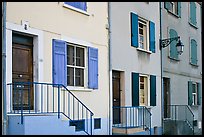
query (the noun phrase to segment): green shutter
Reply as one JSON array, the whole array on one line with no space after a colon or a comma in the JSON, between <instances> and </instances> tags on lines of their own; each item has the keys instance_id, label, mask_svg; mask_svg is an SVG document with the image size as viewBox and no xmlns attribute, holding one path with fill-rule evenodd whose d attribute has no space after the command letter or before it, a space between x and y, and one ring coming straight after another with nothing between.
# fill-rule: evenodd
<instances>
[{"instance_id":1,"label":"green shutter","mask_svg":"<svg viewBox=\"0 0 204 137\"><path fill-rule=\"evenodd\" d=\"M181 17L181 2L178 2L178 16Z\"/></svg>"},{"instance_id":2,"label":"green shutter","mask_svg":"<svg viewBox=\"0 0 204 137\"><path fill-rule=\"evenodd\" d=\"M131 12L131 45L134 47L138 47L138 15L134 13Z\"/></svg>"},{"instance_id":3,"label":"green shutter","mask_svg":"<svg viewBox=\"0 0 204 137\"><path fill-rule=\"evenodd\" d=\"M170 10L171 6L171 3L169 2L164 2L164 7L168 10Z\"/></svg>"},{"instance_id":4,"label":"green shutter","mask_svg":"<svg viewBox=\"0 0 204 137\"><path fill-rule=\"evenodd\" d=\"M176 40L175 40L171 42L170 45L170 57L174 59L178 59L178 54L176 46L177 42ZM170 38L177 37L178 36L176 31L172 29L171 28L169 32Z\"/></svg>"},{"instance_id":5,"label":"green shutter","mask_svg":"<svg viewBox=\"0 0 204 137\"><path fill-rule=\"evenodd\" d=\"M156 106L156 76L152 75L150 75L150 106Z\"/></svg>"},{"instance_id":6,"label":"green shutter","mask_svg":"<svg viewBox=\"0 0 204 137\"><path fill-rule=\"evenodd\" d=\"M139 73L133 73L132 71L132 106L139 106Z\"/></svg>"},{"instance_id":7,"label":"green shutter","mask_svg":"<svg viewBox=\"0 0 204 137\"><path fill-rule=\"evenodd\" d=\"M201 103L201 88L200 83L196 83L198 84L197 87L197 105L200 105Z\"/></svg>"},{"instance_id":8,"label":"green shutter","mask_svg":"<svg viewBox=\"0 0 204 137\"><path fill-rule=\"evenodd\" d=\"M195 40L193 39L191 39L191 62L192 64L197 65L197 44Z\"/></svg>"},{"instance_id":9,"label":"green shutter","mask_svg":"<svg viewBox=\"0 0 204 137\"><path fill-rule=\"evenodd\" d=\"M197 22L196 21L196 6L195 2L190 2L190 22L194 25L196 26Z\"/></svg>"},{"instance_id":10,"label":"green shutter","mask_svg":"<svg viewBox=\"0 0 204 137\"><path fill-rule=\"evenodd\" d=\"M192 105L193 102L192 97L192 88L193 84L192 86L192 81L188 81L188 105Z\"/></svg>"},{"instance_id":11,"label":"green shutter","mask_svg":"<svg viewBox=\"0 0 204 137\"><path fill-rule=\"evenodd\" d=\"M151 21L149 23L149 29L150 27L149 32L149 36L150 34L149 39L149 50L153 52L154 54L155 52L155 23Z\"/></svg>"}]
</instances>

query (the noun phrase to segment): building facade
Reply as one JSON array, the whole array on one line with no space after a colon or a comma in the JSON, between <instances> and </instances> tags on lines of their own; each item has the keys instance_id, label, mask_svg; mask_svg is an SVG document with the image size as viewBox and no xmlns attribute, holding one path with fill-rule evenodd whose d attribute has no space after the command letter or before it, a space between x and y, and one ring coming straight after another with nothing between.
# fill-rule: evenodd
<instances>
[{"instance_id":1,"label":"building facade","mask_svg":"<svg viewBox=\"0 0 204 137\"><path fill-rule=\"evenodd\" d=\"M7 68L6 73L7 77L6 81L7 87L7 101L8 123L8 134L109 134L109 87L108 58L108 31L106 28L108 21L107 3L85 2L44 2L40 3L32 2L7 2L6 27L6 62ZM55 116L48 116L49 113L58 114L58 121ZM36 113L43 114L43 116L33 117ZM75 129L66 127L73 127L74 124ZM20 118L19 112L22 114ZM57 128L55 126L60 124Z\"/></svg>"},{"instance_id":2,"label":"building facade","mask_svg":"<svg viewBox=\"0 0 204 137\"><path fill-rule=\"evenodd\" d=\"M160 28L160 24L159 3L153 2L110 2L109 5L110 31L110 52L112 75L112 87L111 96L113 109L111 115L112 113L113 134L161 134L162 130L161 115L161 75L159 42ZM124 130L120 129L124 126Z\"/></svg>"},{"instance_id":3,"label":"building facade","mask_svg":"<svg viewBox=\"0 0 204 137\"><path fill-rule=\"evenodd\" d=\"M201 19L201 3L197 2L162 2L161 18L162 26L162 39L171 38L180 36L180 39L184 45L183 53L180 56L177 52L176 46L176 41L172 41L168 47L164 48L162 56L163 60L163 73L164 103L164 111L164 118L170 118L171 113L178 113L178 115L183 115L182 117L178 116L177 121L182 119L191 112L187 112L186 108L188 107L192 112L194 116L194 122L190 122L194 129L195 135L199 132L201 133L202 114L201 110L202 110L202 63L201 55L202 53L201 44L202 39L201 36L201 28L202 24ZM171 104L173 106L167 106ZM176 109L174 111L170 109Z\"/></svg>"}]
</instances>

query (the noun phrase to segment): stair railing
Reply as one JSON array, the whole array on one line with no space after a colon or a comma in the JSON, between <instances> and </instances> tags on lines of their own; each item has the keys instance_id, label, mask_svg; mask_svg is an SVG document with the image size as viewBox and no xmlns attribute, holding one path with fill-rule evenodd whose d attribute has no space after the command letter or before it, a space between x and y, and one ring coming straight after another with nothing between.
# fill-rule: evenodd
<instances>
[{"instance_id":1,"label":"stair railing","mask_svg":"<svg viewBox=\"0 0 204 137\"><path fill-rule=\"evenodd\" d=\"M15 82L13 83L9 83L7 88L8 88L10 96L10 108L9 113L21 114L21 124L23 124L23 115L26 114L47 114L56 113L60 119L62 113L62 115L63 115L71 121L82 121L82 123L79 128L81 128L86 134L91 135L93 134L93 129L92 122L94 113L83 103L69 90L64 85L60 84L45 83L33 82Z\"/></svg>"}]
</instances>

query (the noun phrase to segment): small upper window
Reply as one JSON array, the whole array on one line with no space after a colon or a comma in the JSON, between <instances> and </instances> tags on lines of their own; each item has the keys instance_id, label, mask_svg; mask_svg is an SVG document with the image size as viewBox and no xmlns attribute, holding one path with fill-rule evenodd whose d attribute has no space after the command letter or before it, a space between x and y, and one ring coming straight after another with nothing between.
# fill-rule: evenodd
<instances>
[{"instance_id":1,"label":"small upper window","mask_svg":"<svg viewBox=\"0 0 204 137\"><path fill-rule=\"evenodd\" d=\"M138 21L139 27L138 25L139 31L139 38L138 36L139 40L139 48L146 50L150 50L149 49L147 42L147 22L140 19Z\"/></svg>"},{"instance_id":2,"label":"small upper window","mask_svg":"<svg viewBox=\"0 0 204 137\"><path fill-rule=\"evenodd\" d=\"M69 5L78 9L85 11L87 11L87 3L85 2L64 2L64 4Z\"/></svg>"},{"instance_id":3,"label":"small upper window","mask_svg":"<svg viewBox=\"0 0 204 137\"><path fill-rule=\"evenodd\" d=\"M195 2L190 2L190 20L189 20L192 25L196 26L197 25L196 16L196 6Z\"/></svg>"},{"instance_id":4,"label":"small upper window","mask_svg":"<svg viewBox=\"0 0 204 137\"><path fill-rule=\"evenodd\" d=\"M181 17L181 2L165 2L165 7L169 12L173 13L173 14L178 16Z\"/></svg>"}]
</instances>

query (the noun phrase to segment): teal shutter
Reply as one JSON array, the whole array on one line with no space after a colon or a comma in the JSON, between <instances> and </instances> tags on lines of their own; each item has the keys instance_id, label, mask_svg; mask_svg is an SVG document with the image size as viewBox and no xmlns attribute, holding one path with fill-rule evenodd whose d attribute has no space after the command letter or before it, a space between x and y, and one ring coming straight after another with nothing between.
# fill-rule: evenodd
<instances>
[{"instance_id":1,"label":"teal shutter","mask_svg":"<svg viewBox=\"0 0 204 137\"><path fill-rule=\"evenodd\" d=\"M198 84L197 87L197 105L200 105L201 103L201 88L200 83L196 83Z\"/></svg>"},{"instance_id":2,"label":"teal shutter","mask_svg":"<svg viewBox=\"0 0 204 137\"><path fill-rule=\"evenodd\" d=\"M133 73L132 71L132 106L139 106L139 73Z\"/></svg>"},{"instance_id":3,"label":"teal shutter","mask_svg":"<svg viewBox=\"0 0 204 137\"><path fill-rule=\"evenodd\" d=\"M156 106L156 76L152 75L150 75L150 106Z\"/></svg>"},{"instance_id":4,"label":"teal shutter","mask_svg":"<svg viewBox=\"0 0 204 137\"><path fill-rule=\"evenodd\" d=\"M138 47L138 15L134 13L131 12L131 45L134 47Z\"/></svg>"},{"instance_id":5,"label":"teal shutter","mask_svg":"<svg viewBox=\"0 0 204 137\"><path fill-rule=\"evenodd\" d=\"M192 86L192 81L188 81L188 105L192 105L193 102L192 97L192 88L193 84Z\"/></svg>"},{"instance_id":6,"label":"teal shutter","mask_svg":"<svg viewBox=\"0 0 204 137\"><path fill-rule=\"evenodd\" d=\"M193 38L191 41L191 63L195 65L197 65L197 45L195 40Z\"/></svg>"},{"instance_id":7,"label":"teal shutter","mask_svg":"<svg viewBox=\"0 0 204 137\"><path fill-rule=\"evenodd\" d=\"M195 2L190 2L190 22L194 25L196 26L197 22L196 21L196 6Z\"/></svg>"},{"instance_id":8,"label":"teal shutter","mask_svg":"<svg viewBox=\"0 0 204 137\"><path fill-rule=\"evenodd\" d=\"M155 52L155 23L150 21L149 24L149 29L150 27L149 32L150 36L149 39L150 47L149 45L149 50L153 52L154 54Z\"/></svg>"},{"instance_id":9,"label":"teal shutter","mask_svg":"<svg viewBox=\"0 0 204 137\"><path fill-rule=\"evenodd\" d=\"M178 16L181 17L181 2L178 2Z\"/></svg>"},{"instance_id":10,"label":"teal shutter","mask_svg":"<svg viewBox=\"0 0 204 137\"><path fill-rule=\"evenodd\" d=\"M165 9L170 10L171 7L171 3L169 2L164 2L164 8L167 8Z\"/></svg>"},{"instance_id":11,"label":"teal shutter","mask_svg":"<svg viewBox=\"0 0 204 137\"><path fill-rule=\"evenodd\" d=\"M174 59L178 59L178 54L176 46L177 42L177 40L176 42L175 40L171 42L170 45L170 57ZM178 36L176 31L172 29L171 28L169 32L170 38L177 37Z\"/></svg>"}]
</instances>

